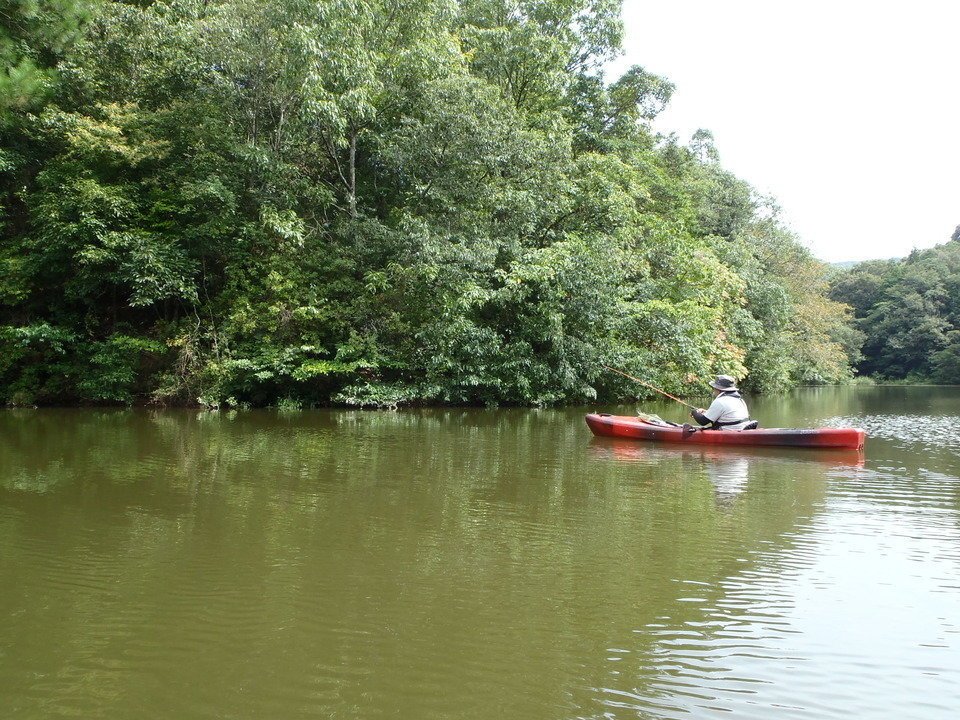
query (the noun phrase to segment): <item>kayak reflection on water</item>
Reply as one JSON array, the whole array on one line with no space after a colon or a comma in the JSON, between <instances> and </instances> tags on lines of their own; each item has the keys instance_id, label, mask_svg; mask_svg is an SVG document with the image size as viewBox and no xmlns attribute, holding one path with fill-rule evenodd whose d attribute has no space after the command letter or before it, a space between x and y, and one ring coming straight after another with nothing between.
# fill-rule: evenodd
<instances>
[{"instance_id":1,"label":"kayak reflection on water","mask_svg":"<svg viewBox=\"0 0 960 720\"><path fill-rule=\"evenodd\" d=\"M693 458L722 462L735 458L768 460L772 461L783 460L791 462L801 460L845 467L860 467L864 465L865 457L862 449L821 449L811 448L797 449L786 447L656 444L638 443L632 440L598 436L590 438L590 448L597 455L623 461L653 464L672 459Z\"/></svg>"},{"instance_id":2,"label":"kayak reflection on water","mask_svg":"<svg viewBox=\"0 0 960 720\"><path fill-rule=\"evenodd\" d=\"M699 477L707 478L713 486L715 498L718 505L729 505L748 489L751 475L761 477L770 473L782 477L797 469L797 462L809 468L819 463L826 470L832 468L859 468L864 466L864 453L857 450L820 450L781 448L752 448L721 446L685 446L639 443L629 440L601 437L595 437L590 440L589 449L594 456L603 459L652 467L674 464L678 465L677 472L657 476L684 479Z\"/></svg>"}]
</instances>

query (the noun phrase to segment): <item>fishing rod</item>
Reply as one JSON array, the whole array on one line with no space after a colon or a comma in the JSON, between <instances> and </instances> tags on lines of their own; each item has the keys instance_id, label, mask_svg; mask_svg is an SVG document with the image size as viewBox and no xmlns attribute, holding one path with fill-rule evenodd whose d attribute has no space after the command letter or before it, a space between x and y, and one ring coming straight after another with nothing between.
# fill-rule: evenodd
<instances>
[{"instance_id":1,"label":"fishing rod","mask_svg":"<svg viewBox=\"0 0 960 720\"><path fill-rule=\"evenodd\" d=\"M604 368L612 372L616 373L653 390L691 409L697 410L698 408L644 381L630 375L624 372L608 366L603 365Z\"/></svg>"}]
</instances>

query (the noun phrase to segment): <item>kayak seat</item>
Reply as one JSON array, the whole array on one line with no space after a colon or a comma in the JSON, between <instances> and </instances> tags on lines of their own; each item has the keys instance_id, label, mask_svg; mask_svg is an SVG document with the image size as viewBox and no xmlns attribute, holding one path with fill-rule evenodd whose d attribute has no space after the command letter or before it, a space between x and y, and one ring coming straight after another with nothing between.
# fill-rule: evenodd
<instances>
[{"instance_id":1,"label":"kayak seat","mask_svg":"<svg viewBox=\"0 0 960 720\"><path fill-rule=\"evenodd\" d=\"M754 430L758 428L759 426L759 422L755 420L749 423L742 428L742 430Z\"/></svg>"}]
</instances>

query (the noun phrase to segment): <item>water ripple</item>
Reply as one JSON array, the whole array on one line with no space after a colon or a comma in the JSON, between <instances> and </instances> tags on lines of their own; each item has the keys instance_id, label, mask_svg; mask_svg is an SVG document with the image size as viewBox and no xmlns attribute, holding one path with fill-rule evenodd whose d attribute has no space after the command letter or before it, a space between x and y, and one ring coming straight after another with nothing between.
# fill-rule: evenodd
<instances>
[{"instance_id":1,"label":"water ripple","mask_svg":"<svg viewBox=\"0 0 960 720\"><path fill-rule=\"evenodd\" d=\"M941 449L960 450L960 416L908 414L872 414L864 415L831 417L825 420L824 425L830 427L859 427L866 431L868 438L879 438L896 441L903 444L912 444Z\"/></svg>"},{"instance_id":2,"label":"water ripple","mask_svg":"<svg viewBox=\"0 0 960 720\"><path fill-rule=\"evenodd\" d=\"M588 441L580 414L451 411L403 414L320 413L274 420L262 414L79 417L81 423L12 421L0 449L0 591L0 710L13 717L150 717L275 717L526 718L756 718L946 719L960 703L960 488L950 443L935 453L924 437L876 416L877 449L853 460L807 452L685 450ZM837 424L855 424L860 406L835 410Z\"/></svg>"}]
</instances>

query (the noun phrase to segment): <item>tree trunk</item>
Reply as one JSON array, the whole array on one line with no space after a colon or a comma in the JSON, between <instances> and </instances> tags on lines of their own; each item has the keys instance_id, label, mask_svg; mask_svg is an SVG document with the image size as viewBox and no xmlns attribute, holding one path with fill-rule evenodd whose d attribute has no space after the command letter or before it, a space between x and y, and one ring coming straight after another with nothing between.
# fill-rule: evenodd
<instances>
[{"instance_id":1,"label":"tree trunk","mask_svg":"<svg viewBox=\"0 0 960 720\"><path fill-rule=\"evenodd\" d=\"M349 172L349 209L351 218L357 218L356 179L356 132L351 134L350 141Z\"/></svg>"}]
</instances>

